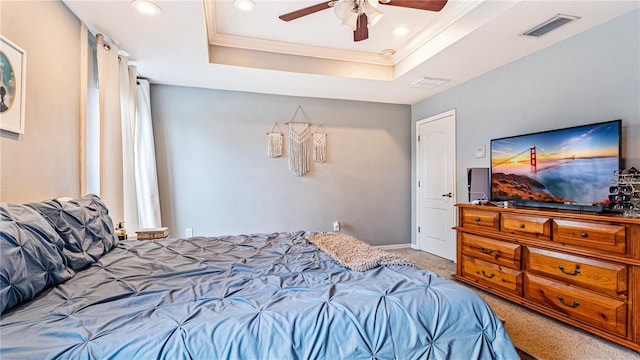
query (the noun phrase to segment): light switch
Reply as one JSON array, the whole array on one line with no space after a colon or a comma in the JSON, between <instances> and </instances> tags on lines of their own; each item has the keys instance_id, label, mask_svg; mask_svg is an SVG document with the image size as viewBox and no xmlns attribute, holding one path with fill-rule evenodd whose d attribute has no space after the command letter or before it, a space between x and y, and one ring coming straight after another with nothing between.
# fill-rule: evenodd
<instances>
[{"instance_id":1,"label":"light switch","mask_svg":"<svg viewBox=\"0 0 640 360\"><path fill-rule=\"evenodd\" d=\"M485 150L485 146L483 145L481 146L476 146L475 149L475 157L478 158L484 158L486 155Z\"/></svg>"}]
</instances>

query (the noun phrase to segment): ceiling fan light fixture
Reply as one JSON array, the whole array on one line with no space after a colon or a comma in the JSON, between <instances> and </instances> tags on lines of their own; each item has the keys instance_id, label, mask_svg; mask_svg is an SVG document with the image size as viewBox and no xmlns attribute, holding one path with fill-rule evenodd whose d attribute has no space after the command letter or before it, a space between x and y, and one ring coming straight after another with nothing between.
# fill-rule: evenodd
<instances>
[{"instance_id":1,"label":"ceiling fan light fixture","mask_svg":"<svg viewBox=\"0 0 640 360\"><path fill-rule=\"evenodd\" d=\"M357 26L358 19L360 15L358 12L349 11L346 15L342 22L342 25L354 31L356 30Z\"/></svg>"},{"instance_id":2,"label":"ceiling fan light fixture","mask_svg":"<svg viewBox=\"0 0 640 360\"><path fill-rule=\"evenodd\" d=\"M341 24L353 31L353 41L356 42L365 40L369 38L369 33L368 29L372 27L380 20L383 15L378 9L380 4L389 4L400 7L438 12L447 4L448 0L329 0L299 9L295 11L280 15L278 18L287 22L293 20L331 8L333 8L334 14Z\"/></svg>"},{"instance_id":3,"label":"ceiling fan light fixture","mask_svg":"<svg viewBox=\"0 0 640 360\"><path fill-rule=\"evenodd\" d=\"M372 27L383 17L384 13L383 13L376 8L378 4L377 0L365 0L363 7L363 12L367 15L368 23L368 27Z\"/></svg>"},{"instance_id":4,"label":"ceiling fan light fixture","mask_svg":"<svg viewBox=\"0 0 640 360\"><path fill-rule=\"evenodd\" d=\"M353 5L352 1L341 0L335 2L333 7L335 16L340 20L344 20L353 7Z\"/></svg>"},{"instance_id":5,"label":"ceiling fan light fixture","mask_svg":"<svg viewBox=\"0 0 640 360\"><path fill-rule=\"evenodd\" d=\"M367 17L367 26L372 27L381 19L384 14L377 9L379 3L378 0L338 0L330 3L329 6L333 7L335 15L340 21L342 25L354 31L357 29L358 18L364 13Z\"/></svg>"},{"instance_id":6,"label":"ceiling fan light fixture","mask_svg":"<svg viewBox=\"0 0 640 360\"><path fill-rule=\"evenodd\" d=\"M238 9L244 11L249 11L255 8L256 4L251 0L234 0L233 2L233 6Z\"/></svg>"}]
</instances>

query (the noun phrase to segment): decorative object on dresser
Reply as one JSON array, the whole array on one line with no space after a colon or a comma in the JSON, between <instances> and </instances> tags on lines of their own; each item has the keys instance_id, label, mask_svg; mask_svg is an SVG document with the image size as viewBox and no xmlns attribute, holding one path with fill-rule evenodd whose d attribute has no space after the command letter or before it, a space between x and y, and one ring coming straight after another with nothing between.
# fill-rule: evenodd
<instances>
[{"instance_id":1,"label":"decorative object on dresser","mask_svg":"<svg viewBox=\"0 0 640 360\"><path fill-rule=\"evenodd\" d=\"M488 200L491 193L490 184L490 168L467 168L467 175L468 201L470 202L474 200Z\"/></svg>"},{"instance_id":2,"label":"decorative object on dresser","mask_svg":"<svg viewBox=\"0 0 640 360\"><path fill-rule=\"evenodd\" d=\"M635 217L640 218L640 171L633 167L629 169L623 169L614 172L614 177L612 181L613 186L609 188L610 195L609 196L609 208L615 211L621 212L626 217Z\"/></svg>"},{"instance_id":3,"label":"decorative object on dresser","mask_svg":"<svg viewBox=\"0 0 640 360\"><path fill-rule=\"evenodd\" d=\"M459 215L457 230L457 268L456 279L617 343L640 352L640 340L637 329L640 324L640 219L609 215L600 215L526 208L499 208L466 204L457 204Z\"/></svg>"}]
</instances>

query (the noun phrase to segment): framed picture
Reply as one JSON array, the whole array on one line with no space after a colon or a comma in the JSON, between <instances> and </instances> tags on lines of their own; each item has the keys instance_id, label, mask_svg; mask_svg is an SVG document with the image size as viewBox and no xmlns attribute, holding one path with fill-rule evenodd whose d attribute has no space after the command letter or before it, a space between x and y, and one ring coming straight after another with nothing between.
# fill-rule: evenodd
<instances>
[{"instance_id":1,"label":"framed picture","mask_svg":"<svg viewBox=\"0 0 640 360\"><path fill-rule=\"evenodd\" d=\"M25 96L26 74L26 52L0 34L0 129L20 134L24 134L25 120Z\"/></svg>"}]
</instances>

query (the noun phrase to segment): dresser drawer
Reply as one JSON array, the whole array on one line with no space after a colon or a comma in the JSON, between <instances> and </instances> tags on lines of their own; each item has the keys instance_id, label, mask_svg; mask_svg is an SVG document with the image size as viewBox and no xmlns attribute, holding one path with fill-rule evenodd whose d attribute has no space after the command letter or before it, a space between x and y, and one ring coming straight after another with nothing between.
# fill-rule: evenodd
<instances>
[{"instance_id":1,"label":"dresser drawer","mask_svg":"<svg viewBox=\"0 0 640 360\"><path fill-rule=\"evenodd\" d=\"M466 228L472 228L489 230L494 231L499 231L499 213L494 211L486 211L470 209L464 209L462 215L462 226Z\"/></svg>"},{"instance_id":2,"label":"dresser drawer","mask_svg":"<svg viewBox=\"0 0 640 360\"><path fill-rule=\"evenodd\" d=\"M467 255L491 262L500 265L519 270L521 262L521 246L519 245L507 242L486 238L472 234L462 233L462 252Z\"/></svg>"},{"instance_id":3,"label":"dresser drawer","mask_svg":"<svg viewBox=\"0 0 640 360\"><path fill-rule=\"evenodd\" d=\"M622 336L626 336L627 330L627 305L625 301L612 298L568 285L566 285L530 274L525 275L524 293L526 298L546 307L550 308L578 320Z\"/></svg>"},{"instance_id":4,"label":"dresser drawer","mask_svg":"<svg viewBox=\"0 0 640 360\"><path fill-rule=\"evenodd\" d=\"M525 249L524 263L526 271L536 273L548 277L613 296L627 296L627 266L622 264L613 263L601 260L597 260L529 247Z\"/></svg>"},{"instance_id":5,"label":"dresser drawer","mask_svg":"<svg viewBox=\"0 0 640 360\"><path fill-rule=\"evenodd\" d=\"M510 292L517 295L522 295L522 273L518 271L464 255L462 257L462 271L464 276L478 281L491 287L498 288L501 290Z\"/></svg>"},{"instance_id":6,"label":"dresser drawer","mask_svg":"<svg viewBox=\"0 0 640 360\"><path fill-rule=\"evenodd\" d=\"M625 226L618 224L596 223L581 221L559 219L555 219L553 226L553 241L555 242L609 251L623 254L626 252L625 235Z\"/></svg>"},{"instance_id":7,"label":"dresser drawer","mask_svg":"<svg viewBox=\"0 0 640 360\"><path fill-rule=\"evenodd\" d=\"M546 217L531 216L516 214L502 214L501 221L501 231L512 234L536 238L537 239L550 240L551 236L551 226L552 220Z\"/></svg>"}]
</instances>

